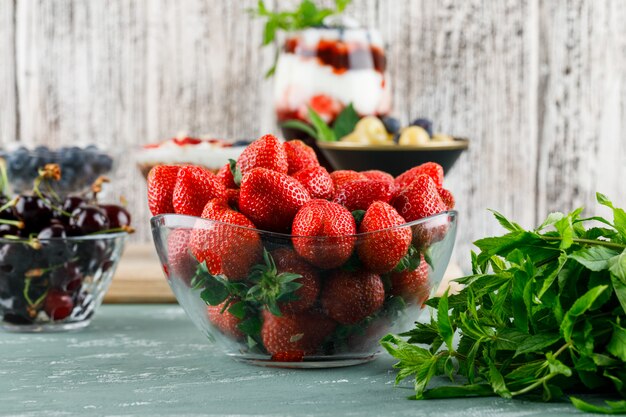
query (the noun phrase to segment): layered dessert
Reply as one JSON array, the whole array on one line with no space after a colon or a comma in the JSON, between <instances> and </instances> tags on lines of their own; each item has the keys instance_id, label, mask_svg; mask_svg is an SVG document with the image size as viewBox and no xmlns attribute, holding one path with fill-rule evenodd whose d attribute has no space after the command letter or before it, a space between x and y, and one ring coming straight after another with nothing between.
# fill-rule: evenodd
<instances>
[{"instance_id":1,"label":"layered dessert","mask_svg":"<svg viewBox=\"0 0 626 417\"><path fill-rule=\"evenodd\" d=\"M249 142L244 140L231 143L220 139L203 137L199 138L182 135L159 143L144 145L139 151L136 158L139 168L145 177L153 166L158 165L178 165L187 164L203 166L211 171L216 172L231 159L237 159L245 147Z\"/></svg>"},{"instance_id":2,"label":"layered dessert","mask_svg":"<svg viewBox=\"0 0 626 417\"><path fill-rule=\"evenodd\" d=\"M389 84L386 75L386 59L380 34L376 30L365 29L343 19L335 26L305 29L288 35L278 62L275 75L275 105L278 121L297 119L308 122L308 107L312 108L328 123L332 123L344 107L351 103L360 116L374 115L381 116L388 114L391 109L391 100Z\"/></svg>"}]
</instances>

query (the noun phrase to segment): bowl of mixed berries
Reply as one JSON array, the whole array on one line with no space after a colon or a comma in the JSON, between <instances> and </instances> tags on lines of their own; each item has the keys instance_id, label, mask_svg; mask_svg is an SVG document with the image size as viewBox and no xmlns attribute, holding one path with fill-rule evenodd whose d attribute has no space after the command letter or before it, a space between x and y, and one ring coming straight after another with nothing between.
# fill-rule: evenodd
<instances>
[{"instance_id":1,"label":"bowl of mixed berries","mask_svg":"<svg viewBox=\"0 0 626 417\"><path fill-rule=\"evenodd\" d=\"M90 193L61 197L54 190L53 184L61 180L61 170L57 164L47 164L39 169L31 191L12 196L8 193L7 180L3 164L0 185L0 328L11 331L36 332L75 330L86 327L101 303L110 283L122 253L126 237L132 230L130 213L119 205L98 203L97 196L107 178L101 177L95 181Z\"/></svg>"},{"instance_id":2,"label":"bowl of mixed berries","mask_svg":"<svg viewBox=\"0 0 626 417\"><path fill-rule=\"evenodd\" d=\"M455 239L457 215L452 194L443 187L443 169L435 163L423 164L395 177L380 171L328 171L320 166L313 150L301 141L282 142L272 135L266 135L249 145L237 160L225 165L216 175L199 166L157 166L148 175L148 200L153 216L151 223L156 248L169 284L182 307L206 337L217 342L226 354L238 360L258 365L311 368L353 365L373 360L381 352L377 341L387 332L405 330L419 317L424 302L438 286L449 261Z\"/></svg>"}]
</instances>

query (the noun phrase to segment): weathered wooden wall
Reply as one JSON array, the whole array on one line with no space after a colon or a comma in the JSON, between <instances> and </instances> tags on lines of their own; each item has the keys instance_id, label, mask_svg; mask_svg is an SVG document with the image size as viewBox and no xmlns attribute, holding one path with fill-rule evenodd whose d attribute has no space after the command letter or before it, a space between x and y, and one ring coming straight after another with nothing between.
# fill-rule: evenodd
<instances>
[{"instance_id":1,"label":"weathered wooden wall","mask_svg":"<svg viewBox=\"0 0 626 417\"><path fill-rule=\"evenodd\" d=\"M593 204L595 190L600 190L626 206L626 19L625 0L355 0L347 12L367 24L378 26L387 41L396 112L405 122L419 115L432 117L438 130L472 138L471 148L448 176L448 184L457 197L461 221L457 258L465 259L472 240L500 229L485 209L494 208L530 227L548 212ZM77 142L95 142L120 151L120 168L115 176L115 196L124 194L131 204L139 231L134 239L149 240L145 185L132 163L132 147L166 137L181 130L200 131L233 138L249 137L276 130L271 105L272 83L261 76L273 56L272 48L260 49L262 23L250 20L244 11L257 1L201 0L0 0L0 145L15 141L56 145ZM295 0L276 0L275 6L294 4Z\"/></svg>"}]
</instances>

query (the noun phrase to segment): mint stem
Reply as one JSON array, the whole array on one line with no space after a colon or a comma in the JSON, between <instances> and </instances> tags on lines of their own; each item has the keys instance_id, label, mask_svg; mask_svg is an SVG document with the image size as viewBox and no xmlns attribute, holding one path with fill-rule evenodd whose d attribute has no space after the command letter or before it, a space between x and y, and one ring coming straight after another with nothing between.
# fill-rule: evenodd
<instances>
[{"instance_id":1,"label":"mint stem","mask_svg":"<svg viewBox=\"0 0 626 417\"><path fill-rule=\"evenodd\" d=\"M572 240L576 243L591 245L604 246L610 248L618 249L622 250L626 249L626 245L605 241L579 238L575 238ZM562 237L552 236L541 236L542 240L553 241L563 241Z\"/></svg>"}]
</instances>

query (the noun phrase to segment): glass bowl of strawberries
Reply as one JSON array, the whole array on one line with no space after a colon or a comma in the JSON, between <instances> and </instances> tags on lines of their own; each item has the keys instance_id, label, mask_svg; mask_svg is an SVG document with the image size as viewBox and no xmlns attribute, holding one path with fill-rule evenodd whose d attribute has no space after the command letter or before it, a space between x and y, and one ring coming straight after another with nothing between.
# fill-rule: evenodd
<instances>
[{"instance_id":1,"label":"glass bowl of strawberries","mask_svg":"<svg viewBox=\"0 0 626 417\"><path fill-rule=\"evenodd\" d=\"M435 291L443 276L454 246L457 221L452 194L443 188L443 170L436 164L423 164L395 178L383 172L326 171L318 162L312 149L298 141L282 143L270 134L250 144L236 161L224 167L217 175L197 166L162 166L153 168L148 178L148 202L154 215L151 222L156 249L173 292L189 316L206 337L218 343L228 356L257 365L305 368L347 366L371 361L380 353L379 339L388 332L406 330L420 315L425 300Z\"/></svg>"}]
</instances>

